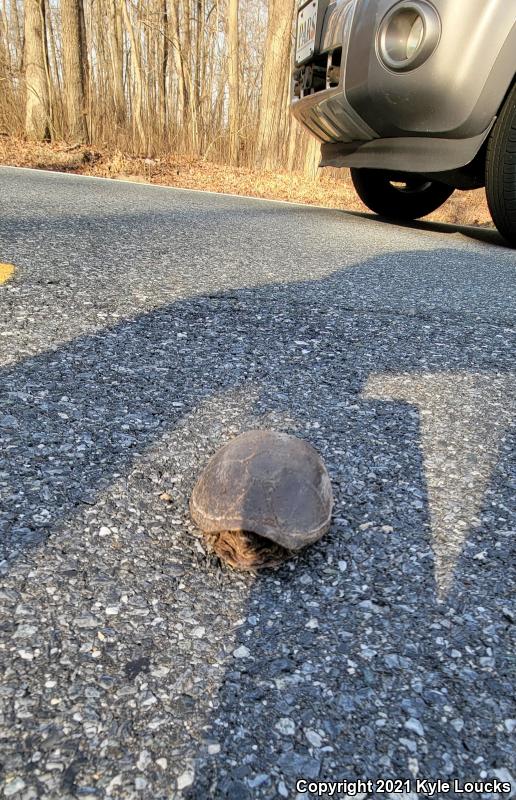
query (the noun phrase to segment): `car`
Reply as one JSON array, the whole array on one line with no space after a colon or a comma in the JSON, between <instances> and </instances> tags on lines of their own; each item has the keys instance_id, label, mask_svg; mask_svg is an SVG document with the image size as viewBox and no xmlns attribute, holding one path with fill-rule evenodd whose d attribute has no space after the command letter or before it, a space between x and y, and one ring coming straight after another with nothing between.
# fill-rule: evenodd
<instances>
[{"instance_id":1,"label":"car","mask_svg":"<svg viewBox=\"0 0 516 800\"><path fill-rule=\"evenodd\" d=\"M321 166L349 167L355 190L368 208L383 217L398 220L413 220L427 215L443 204L456 189L469 190L485 186L489 208L496 227L512 246L516 244L516 1L510 0L301 0L297 9L292 110L297 120L321 142Z\"/></svg>"}]
</instances>

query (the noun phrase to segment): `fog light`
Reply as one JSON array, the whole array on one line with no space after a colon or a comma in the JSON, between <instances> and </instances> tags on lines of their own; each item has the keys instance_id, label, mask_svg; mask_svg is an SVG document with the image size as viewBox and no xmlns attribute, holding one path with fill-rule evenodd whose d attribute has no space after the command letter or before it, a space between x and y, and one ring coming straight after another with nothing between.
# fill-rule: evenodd
<instances>
[{"instance_id":1,"label":"fog light","mask_svg":"<svg viewBox=\"0 0 516 800\"><path fill-rule=\"evenodd\" d=\"M407 39L406 52L406 58L410 59L415 55L423 40L424 36L424 23L422 17L418 15L413 23Z\"/></svg>"},{"instance_id":2,"label":"fog light","mask_svg":"<svg viewBox=\"0 0 516 800\"><path fill-rule=\"evenodd\" d=\"M441 29L439 16L433 6L425 0L414 0L410 3L405 0L391 8L380 24L377 40L377 48L379 57L385 66L392 70L401 71L414 69L422 64L433 53L439 41Z\"/></svg>"}]
</instances>

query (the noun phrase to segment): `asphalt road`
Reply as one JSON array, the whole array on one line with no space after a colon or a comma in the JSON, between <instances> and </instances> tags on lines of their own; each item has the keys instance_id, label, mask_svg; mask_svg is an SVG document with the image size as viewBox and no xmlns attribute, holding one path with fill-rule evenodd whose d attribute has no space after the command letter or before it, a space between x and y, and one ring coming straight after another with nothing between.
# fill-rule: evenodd
<instances>
[{"instance_id":1,"label":"asphalt road","mask_svg":"<svg viewBox=\"0 0 516 800\"><path fill-rule=\"evenodd\" d=\"M372 779L403 778L405 795L367 789L357 797L425 798L429 788L415 780L511 781L515 793L514 501L515 255L492 235L429 225L400 227L337 211L13 169L1 169L0 262L16 267L0 286L0 491L1 561L0 742L4 796L20 799L298 798L296 779L350 781ZM324 540L278 570L255 577L234 573L207 556L188 515L188 498L196 477L210 455L232 436L255 426L284 430L308 439L326 460L336 499L333 527ZM477 788L468 797L510 797ZM466 797L443 789L435 797Z\"/></svg>"}]
</instances>

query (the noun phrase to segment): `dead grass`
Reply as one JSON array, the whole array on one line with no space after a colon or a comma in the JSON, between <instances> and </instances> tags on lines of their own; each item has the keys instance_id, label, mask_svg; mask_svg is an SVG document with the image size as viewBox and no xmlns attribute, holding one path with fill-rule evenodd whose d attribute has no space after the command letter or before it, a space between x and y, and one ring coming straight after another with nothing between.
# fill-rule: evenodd
<instances>
[{"instance_id":1,"label":"dead grass","mask_svg":"<svg viewBox=\"0 0 516 800\"><path fill-rule=\"evenodd\" d=\"M182 155L172 154L164 158L148 159L125 155L119 151L109 152L64 143L36 144L12 137L1 137L0 142L0 164L29 167L104 177L149 182L155 184L291 201L354 211L367 211L358 199L351 184L347 171L321 170L316 179L310 179L300 173L269 172L243 167L236 168ZM455 192L448 202L431 215L427 219L451 224L485 226L492 225L483 190L467 192Z\"/></svg>"}]
</instances>

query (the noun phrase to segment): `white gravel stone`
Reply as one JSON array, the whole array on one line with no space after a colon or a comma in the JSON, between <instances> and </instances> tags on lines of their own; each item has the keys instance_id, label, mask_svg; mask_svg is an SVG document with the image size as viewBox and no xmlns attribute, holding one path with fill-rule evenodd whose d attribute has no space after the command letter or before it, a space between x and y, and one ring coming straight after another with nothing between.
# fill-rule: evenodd
<instances>
[{"instance_id":1,"label":"white gravel stone","mask_svg":"<svg viewBox=\"0 0 516 800\"><path fill-rule=\"evenodd\" d=\"M6 784L3 792L5 797L11 797L15 795L19 792L23 790L26 786L25 782L19 777L18 777Z\"/></svg>"},{"instance_id":2,"label":"white gravel stone","mask_svg":"<svg viewBox=\"0 0 516 800\"><path fill-rule=\"evenodd\" d=\"M90 614L85 614L75 619L75 624L78 628L83 629L93 629L99 625L99 620L94 616Z\"/></svg>"},{"instance_id":3,"label":"white gravel stone","mask_svg":"<svg viewBox=\"0 0 516 800\"><path fill-rule=\"evenodd\" d=\"M33 652L28 650L21 649L17 651L19 655L23 660L32 661L34 657L34 653Z\"/></svg>"},{"instance_id":4,"label":"white gravel stone","mask_svg":"<svg viewBox=\"0 0 516 800\"><path fill-rule=\"evenodd\" d=\"M295 724L293 720L289 718L281 718L275 725L276 730L283 735L290 736L294 735L296 729Z\"/></svg>"},{"instance_id":5,"label":"white gravel stone","mask_svg":"<svg viewBox=\"0 0 516 800\"><path fill-rule=\"evenodd\" d=\"M419 764L418 759L413 757L409 757L408 762L408 766L409 770L415 779L418 776L419 772Z\"/></svg>"},{"instance_id":6,"label":"white gravel stone","mask_svg":"<svg viewBox=\"0 0 516 800\"><path fill-rule=\"evenodd\" d=\"M236 658L245 658L249 657L250 653L250 651L246 646L242 645L233 651L233 656Z\"/></svg>"},{"instance_id":7,"label":"white gravel stone","mask_svg":"<svg viewBox=\"0 0 516 800\"><path fill-rule=\"evenodd\" d=\"M405 722L404 727L409 730L415 733L420 737L424 737L425 734L424 729L420 721L412 717Z\"/></svg>"},{"instance_id":8,"label":"white gravel stone","mask_svg":"<svg viewBox=\"0 0 516 800\"><path fill-rule=\"evenodd\" d=\"M37 633L37 629L35 626L27 625L19 625L13 635L13 638L29 638L33 636L33 635Z\"/></svg>"},{"instance_id":9,"label":"white gravel stone","mask_svg":"<svg viewBox=\"0 0 516 800\"><path fill-rule=\"evenodd\" d=\"M316 748L320 748L322 744L322 738L315 730L311 729L305 729L304 733L307 739L312 746Z\"/></svg>"},{"instance_id":10,"label":"white gravel stone","mask_svg":"<svg viewBox=\"0 0 516 800\"><path fill-rule=\"evenodd\" d=\"M147 750L142 750L139 755L136 767L141 771L145 771L149 765L152 761L151 753Z\"/></svg>"},{"instance_id":11,"label":"white gravel stone","mask_svg":"<svg viewBox=\"0 0 516 800\"><path fill-rule=\"evenodd\" d=\"M192 785L194 781L195 777L195 771L191 768L187 768L177 779L177 786L178 790L184 789Z\"/></svg>"},{"instance_id":12,"label":"white gravel stone","mask_svg":"<svg viewBox=\"0 0 516 800\"><path fill-rule=\"evenodd\" d=\"M123 776L121 772L113 777L109 783L106 788L106 792L109 796L114 789L122 784Z\"/></svg>"}]
</instances>

